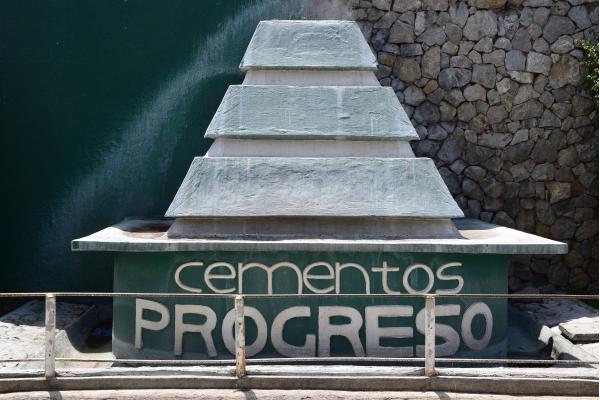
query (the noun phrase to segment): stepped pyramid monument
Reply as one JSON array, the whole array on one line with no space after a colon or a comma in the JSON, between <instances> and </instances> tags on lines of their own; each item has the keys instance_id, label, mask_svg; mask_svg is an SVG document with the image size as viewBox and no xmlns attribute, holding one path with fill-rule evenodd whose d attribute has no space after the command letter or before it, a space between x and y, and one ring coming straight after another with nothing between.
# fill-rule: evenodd
<instances>
[{"instance_id":1,"label":"stepped pyramid monument","mask_svg":"<svg viewBox=\"0 0 600 400\"><path fill-rule=\"evenodd\" d=\"M114 300L113 351L118 358L232 358L235 352L233 294L261 294L265 296L245 299L247 357L311 357L326 356L423 357L424 348L424 294L436 295L436 356L477 357L506 357L507 339L507 304L504 298L460 297L461 294L507 294L508 254L557 254L566 252L566 244L476 220L466 220L430 158L416 158L409 143L420 139L391 87L381 87L375 75L377 63L357 24L350 21L263 21L258 25L239 67L246 74L242 84L230 86L204 136L214 140L206 155L195 158L163 219L129 219L72 243L73 251L107 251L115 253L114 292L213 294L217 297L171 298L148 295L118 298ZM277 294L299 294L308 296L278 298ZM373 294L390 295L368 298Z\"/></svg>"},{"instance_id":2,"label":"stepped pyramid monument","mask_svg":"<svg viewBox=\"0 0 600 400\"><path fill-rule=\"evenodd\" d=\"M377 68L375 58L355 23L336 21L266 21L259 24L240 66L247 74L242 85L230 86L206 133L214 142L206 156L196 158L166 214L177 219L168 232L169 237L180 237L333 238L419 238L460 237L450 219L463 215L441 178L432 160L414 156L408 141L418 140L418 135L391 88L380 86L373 72Z\"/></svg>"}]
</instances>

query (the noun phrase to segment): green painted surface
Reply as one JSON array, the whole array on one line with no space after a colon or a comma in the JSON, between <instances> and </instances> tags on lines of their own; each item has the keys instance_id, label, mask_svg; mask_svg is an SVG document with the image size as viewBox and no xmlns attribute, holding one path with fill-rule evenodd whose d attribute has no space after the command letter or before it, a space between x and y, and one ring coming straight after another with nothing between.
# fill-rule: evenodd
<instances>
[{"instance_id":1,"label":"green painted surface","mask_svg":"<svg viewBox=\"0 0 600 400\"><path fill-rule=\"evenodd\" d=\"M97 1L83 0L40 1L24 0L0 2L0 139L3 152L0 162L3 192L0 207L4 211L1 242L3 265L0 271L0 290L111 290L112 262L109 255L71 253L69 240L91 233L131 215L161 215L173 197L193 157L204 153L210 142L201 139L227 87L243 80L238 66L257 23L264 19L298 17L304 1L260 0L207 0L199 1L115 0Z\"/></svg>"},{"instance_id":2,"label":"green painted surface","mask_svg":"<svg viewBox=\"0 0 600 400\"><path fill-rule=\"evenodd\" d=\"M309 140L330 139L365 140L418 140L419 137L392 89L388 87L352 87L336 86L300 87L275 85L271 86L238 85L229 87L225 96L206 133L206 137L213 138L270 139L305 139Z\"/></svg>"},{"instance_id":3,"label":"green painted surface","mask_svg":"<svg viewBox=\"0 0 600 400\"><path fill-rule=\"evenodd\" d=\"M462 212L452 197L431 159L423 158L383 158L343 157L329 158L227 157L211 158L196 157L165 216L172 217L204 216L209 217L285 216L380 217L449 218L464 216Z\"/></svg>"},{"instance_id":4,"label":"green painted surface","mask_svg":"<svg viewBox=\"0 0 600 400\"><path fill-rule=\"evenodd\" d=\"M199 253L181 252L177 253L117 253L115 264L115 290L122 292L141 292L148 291L185 293L191 290L199 290L203 293L215 293L205 281L206 270L215 262L227 262L233 266L235 278L226 280L208 280L217 289L238 293L238 262L244 267L253 262L263 263L267 268L279 262L293 262L302 273L309 264L319 261L328 262L335 270L335 263L357 263L368 273L370 293L383 293L383 273L370 270L386 262L389 268L399 267L398 272L389 272L387 281L390 290L408 292L402 277L410 265L425 264L434 276L429 293L456 288L459 281L453 279L443 280L437 276L461 275L465 281L460 293L507 293L507 263L505 255L489 255L393 253L343 253L279 252L275 253L243 252L205 252ZM277 354L273 344L272 325L275 318L282 310L297 306L310 307L310 317L293 318L284 325L283 337L286 342L298 346L305 344L307 335L321 336L318 319L319 307L336 306L351 307L365 320L365 307L388 305L412 306L412 316L378 319L382 327L412 327L412 338L382 338L380 346L406 347L409 355L417 355L424 338L415 325L415 316L424 306L423 299L348 299L338 298L314 299L246 299L246 307L255 307L264 318L267 328L265 347L256 356L272 356ZM135 350L135 298L118 298L114 304L113 352L119 358L173 358L175 338L175 306L187 304L203 305L211 308L216 315L215 327L211 334L218 358L232 358L224 344L222 326L225 313L233 308L232 300L204 299L172 299L147 297L165 306L170 321L162 330L141 330L142 350ZM438 316L438 323L448 325L458 335L460 347L454 350L460 356L473 356L504 357L506 349L506 299L437 299L438 306L456 305L460 309L457 316ZM467 344L485 337L485 318L481 315L475 316L467 331L461 326L468 307L481 301L489 308L493 321L489 341L482 350L470 349ZM367 286L362 272L350 266L339 271L339 293L365 293ZM272 293L297 293L298 279L293 269L285 267L274 270L272 277ZM267 293L268 281L266 273L258 268L250 268L243 273L242 293ZM207 358L207 346L199 333L186 333L183 337L182 358ZM425 290L429 282L427 271L422 266L407 274L407 284L414 290ZM334 336L330 343L330 355L354 355L347 338ZM247 317L246 344L251 346L258 336L257 324ZM202 324L209 320L206 316L188 314L183 319L183 323ZM309 280L318 289L335 288L336 280ZM360 345L369 354L366 338L366 322L361 324L359 332ZM144 319L158 321L160 313L146 310L142 315ZM191 265L180 270L179 285L175 278L177 269L188 262L203 262L202 266ZM308 275L323 275L328 273L326 266L313 268ZM210 270L209 274L224 274L232 272L221 266ZM333 324L348 324L348 318L334 317L329 321ZM451 262L461 263L439 272L440 267ZM312 293L308 286L302 281L302 293ZM438 337L437 344L442 346L447 340ZM325 349L321 344L317 344L313 352ZM442 333L447 328L437 327L438 334ZM394 355L393 351L386 351L384 355ZM437 355L444 355L440 348ZM473 341L467 337L470 331Z\"/></svg>"},{"instance_id":5,"label":"green painted surface","mask_svg":"<svg viewBox=\"0 0 600 400\"><path fill-rule=\"evenodd\" d=\"M259 24L240 65L241 69L311 69L350 70L376 70L377 66L375 58L357 24L349 21L264 21Z\"/></svg>"}]
</instances>

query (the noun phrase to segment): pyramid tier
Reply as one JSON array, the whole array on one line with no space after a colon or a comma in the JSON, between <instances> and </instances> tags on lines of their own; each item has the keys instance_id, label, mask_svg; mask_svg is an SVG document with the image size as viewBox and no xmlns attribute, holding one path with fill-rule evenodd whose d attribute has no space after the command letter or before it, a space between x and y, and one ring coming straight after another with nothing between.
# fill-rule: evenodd
<instances>
[{"instance_id":1,"label":"pyramid tier","mask_svg":"<svg viewBox=\"0 0 600 400\"><path fill-rule=\"evenodd\" d=\"M463 213L455 202L431 160L424 158L310 158L243 157L202 158L196 157L166 214L167 217L191 218L198 217L364 217L441 218L463 217Z\"/></svg>"},{"instance_id":2,"label":"pyramid tier","mask_svg":"<svg viewBox=\"0 0 600 400\"><path fill-rule=\"evenodd\" d=\"M309 86L305 87L269 85L241 85L229 87L215 115L208 128L205 137L212 138L272 139L335 139L358 140L418 140L418 135L392 89L388 87L372 86Z\"/></svg>"},{"instance_id":3,"label":"pyramid tier","mask_svg":"<svg viewBox=\"0 0 600 400\"><path fill-rule=\"evenodd\" d=\"M257 69L292 69L349 70L377 70L377 64L374 56L356 23L351 21L275 21L261 21L257 27L240 65L240 69L244 70Z\"/></svg>"}]
</instances>

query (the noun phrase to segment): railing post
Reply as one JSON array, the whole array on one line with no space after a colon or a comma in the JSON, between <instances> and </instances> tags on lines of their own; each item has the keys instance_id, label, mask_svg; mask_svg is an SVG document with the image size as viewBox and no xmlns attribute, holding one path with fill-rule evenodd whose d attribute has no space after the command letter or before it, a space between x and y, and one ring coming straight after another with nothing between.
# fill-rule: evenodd
<instances>
[{"instance_id":1,"label":"railing post","mask_svg":"<svg viewBox=\"0 0 600 400\"><path fill-rule=\"evenodd\" d=\"M234 301L235 313L235 340L236 372L236 377L240 378L246 375L246 367L245 344L245 332L244 309L244 300L242 295L236 296Z\"/></svg>"},{"instance_id":2,"label":"railing post","mask_svg":"<svg viewBox=\"0 0 600 400\"><path fill-rule=\"evenodd\" d=\"M426 376L431 377L436 374L435 369L435 296L427 296L425 300L425 308L426 312L425 321L425 372Z\"/></svg>"},{"instance_id":3,"label":"railing post","mask_svg":"<svg viewBox=\"0 0 600 400\"><path fill-rule=\"evenodd\" d=\"M56 376L55 365L55 337L56 315L56 297L52 294L46 294L45 299L45 378L53 378Z\"/></svg>"}]
</instances>

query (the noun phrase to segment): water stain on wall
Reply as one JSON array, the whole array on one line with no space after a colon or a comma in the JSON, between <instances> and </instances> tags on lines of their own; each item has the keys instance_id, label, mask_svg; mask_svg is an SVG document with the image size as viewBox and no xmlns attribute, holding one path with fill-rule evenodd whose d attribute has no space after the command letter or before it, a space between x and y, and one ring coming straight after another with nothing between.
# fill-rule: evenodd
<instances>
[{"instance_id":1,"label":"water stain on wall","mask_svg":"<svg viewBox=\"0 0 600 400\"><path fill-rule=\"evenodd\" d=\"M3 262L0 271L0 290L110 290L112 286L112 261L106 254L75 254L70 251L70 240L90 233L132 215L163 215L194 156L204 154L209 145L203 134L228 85L241 82L242 76L237 67L257 22L264 19L313 18L339 18L347 14L341 0L320 2L310 0L218 1L117 1L99 2L71 0L42 3L31 1L3 3L0 8L0 135L3 155L1 159L4 221L1 237Z\"/></svg>"}]
</instances>

